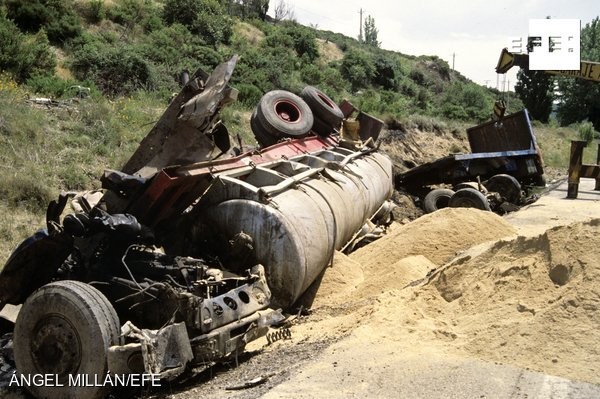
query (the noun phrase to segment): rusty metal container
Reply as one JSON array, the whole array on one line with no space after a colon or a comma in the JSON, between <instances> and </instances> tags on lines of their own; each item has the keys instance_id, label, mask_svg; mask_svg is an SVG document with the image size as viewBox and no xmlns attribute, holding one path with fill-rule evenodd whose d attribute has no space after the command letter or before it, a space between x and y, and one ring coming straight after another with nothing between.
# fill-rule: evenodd
<instances>
[{"instance_id":1,"label":"rusty metal container","mask_svg":"<svg viewBox=\"0 0 600 399\"><path fill-rule=\"evenodd\" d=\"M337 147L257 166L250 166L220 173L217 180L203 197L202 212L198 215L203 224L212 226L211 234L229 241L242 232L252 238L253 255L259 263L265 266L268 282L276 306L287 307L294 303L308 287L330 263L335 250L342 248L392 194L392 161L386 156L373 150L355 151Z\"/></svg>"}]
</instances>

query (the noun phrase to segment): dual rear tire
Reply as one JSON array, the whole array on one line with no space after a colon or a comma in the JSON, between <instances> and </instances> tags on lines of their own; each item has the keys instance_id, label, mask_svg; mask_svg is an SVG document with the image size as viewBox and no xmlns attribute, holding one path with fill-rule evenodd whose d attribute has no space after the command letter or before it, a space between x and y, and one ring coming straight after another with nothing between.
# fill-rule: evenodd
<instances>
[{"instance_id":1,"label":"dual rear tire","mask_svg":"<svg viewBox=\"0 0 600 399\"><path fill-rule=\"evenodd\" d=\"M340 127L343 117L342 110L326 95L314 87L308 86L302 90L301 96L282 90L276 90L266 93L261 99L250 119L250 125L257 141L261 147L266 147L274 144L284 138L301 138L309 134L311 130L322 136L326 136Z\"/></svg>"}]
</instances>

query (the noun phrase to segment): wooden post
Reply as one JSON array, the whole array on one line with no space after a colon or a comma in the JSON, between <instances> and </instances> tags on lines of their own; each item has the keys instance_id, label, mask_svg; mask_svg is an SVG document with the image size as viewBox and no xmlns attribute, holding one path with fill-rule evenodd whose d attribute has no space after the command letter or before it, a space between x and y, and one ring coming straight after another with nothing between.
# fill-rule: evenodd
<instances>
[{"instance_id":1,"label":"wooden post","mask_svg":"<svg viewBox=\"0 0 600 399\"><path fill-rule=\"evenodd\" d=\"M596 165L600 165L600 143L598 143ZM600 191L600 176L598 177L596 177L596 181L594 190L599 191Z\"/></svg>"},{"instance_id":2,"label":"wooden post","mask_svg":"<svg viewBox=\"0 0 600 399\"><path fill-rule=\"evenodd\" d=\"M587 143L586 141L575 141L575 140L571 142L570 161L568 175L568 185L567 198L571 198L573 199L577 198L583 154L583 150Z\"/></svg>"}]
</instances>

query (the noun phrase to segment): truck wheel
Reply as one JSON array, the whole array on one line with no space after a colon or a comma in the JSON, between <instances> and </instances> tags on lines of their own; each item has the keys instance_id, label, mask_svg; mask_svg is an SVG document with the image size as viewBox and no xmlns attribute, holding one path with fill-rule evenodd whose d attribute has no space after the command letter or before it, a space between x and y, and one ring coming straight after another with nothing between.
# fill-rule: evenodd
<instances>
[{"instance_id":1,"label":"truck wheel","mask_svg":"<svg viewBox=\"0 0 600 399\"><path fill-rule=\"evenodd\" d=\"M532 183L536 186L541 187L546 187L547 185L547 180L545 175L543 174L541 175L537 175L532 179Z\"/></svg>"},{"instance_id":2,"label":"truck wheel","mask_svg":"<svg viewBox=\"0 0 600 399\"><path fill-rule=\"evenodd\" d=\"M505 174L499 174L492 177L487 181L485 185L489 192L495 192L499 193L502 198L506 201L513 203L518 203L521 197L521 185L513 176Z\"/></svg>"},{"instance_id":3,"label":"truck wheel","mask_svg":"<svg viewBox=\"0 0 600 399\"><path fill-rule=\"evenodd\" d=\"M58 381L54 380L49 384L33 384L27 388L35 397L54 398L78 398L93 399L102 398L107 393L105 387L85 386L84 381L75 378L87 377L90 385L94 385L94 378L103 382L107 372L107 351L110 346L118 343L120 331L119 319L113 307L103 294L90 285L76 281L65 280L44 285L33 293L24 303L16 321L13 340L15 363L19 373L25 375L58 375Z\"/></svg>"},{"instance_id":4,"label":"truck wheel","mask_svg":"<svg viewBox=\"0 0 600 399\"><path fill-rule=\"evenodd\" d=\"M262 128L257 119L257 112L255 109L251 116L250 121L250 125L251 129L254 134L255 138L259 144L262 148L270 146L277 142L277 137L271 135Z\"/></svg>"},{"instance_id":5,"label":"truck wheel","mask_svg":"<svg viewBox=\"0 0 600 399\"><path fill-rule=\"evenodd\" d=\"M325 123L325 124L334 128L339 128L344 117L342 112L338 105L330 98L327 95L316 88L311 86L306 86L302 91L300 96L308 105L316 118L318 118Z\"/></svg>"},{"instance_id":6,"label":"truck wheel","mask_svg":"<svg viewBox=\"0 0 600 399\"><path fill-rule=\"evenodd\" d=\"M314 119L312 112L307 104L299 97L292 93L281 90L275 90L267 93L262 97L256 110L257 116L256 120L258 124L266 132L275 137L300 137L306 135L312 127Z\"/></svg>"},{"instance_id":7,"label":"truck wheel","mask_svg":"<svg viewBox=\"0 0 600 399\"><path fill-rule=\"evenodd\" d=\"M459 190L450 198L449 203L449 207L465 207L474 208L482 210L491 211L490 205L485 196L480 192L472 188L464 188Z\"/></svg>"},{"instance_id":8,"label":"truck wheel","mask_svg":"<svg viewBox=\"0 0 600 399\"><path fill-rule=\"evenodd\" d=\"M472 188L483 193L483 194L487 194L488 190L486 188L482 183L481 186L481 191L479 188L479 184L476 182L464 182L458 184L454 186L454 190L457 191L464 188Z\"/></svg>"},{"instance_id":9,"label":"truck wheel","mask_svg":"<svg viewBox=\"0 0 600 399\"><path fill-rule=\"evenodd\" d=\"M426 213L431 213L439 209L448 207L450 198L456 193L450 189L434 189L427 194L424 198L423 203L423 208Z\"/></svg>"}]
</instances>

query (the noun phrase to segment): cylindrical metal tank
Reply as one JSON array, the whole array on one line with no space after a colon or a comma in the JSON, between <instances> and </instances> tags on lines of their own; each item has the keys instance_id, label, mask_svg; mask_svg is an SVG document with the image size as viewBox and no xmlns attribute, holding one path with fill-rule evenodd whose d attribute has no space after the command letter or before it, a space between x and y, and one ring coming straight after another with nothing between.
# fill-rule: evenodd
<instances>
[{"instance_id":1,"label":"cylindrical metal tank","mask_svg":"<svg viewBox=\"0 0 600 399\"><path fill-rule=\"evenodd\" d=\"M210 225L214 234L229 240L241 232L251 236L255 259L265 267L269 286L272 292L274 305L285 308L294 303L332 260L334 250L339 249L352 238L355 234L392 194L392 163L388 157L376 151L358 152L340 148L335 148L256 167L249 167L220 174L211 188L202 199L203 205L199 216L204 224Z\"/></svg>"}]
</instances>

